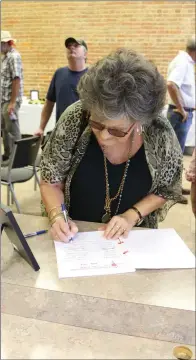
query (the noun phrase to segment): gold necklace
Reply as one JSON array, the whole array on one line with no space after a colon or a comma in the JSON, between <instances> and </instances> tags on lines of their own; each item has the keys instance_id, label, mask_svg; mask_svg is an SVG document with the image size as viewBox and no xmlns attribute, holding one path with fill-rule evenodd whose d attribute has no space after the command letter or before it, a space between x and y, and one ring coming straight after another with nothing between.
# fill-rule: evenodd
<instances>
[{"instance_id":1,"label":"gold necklace","mask_svg":"<svg viewBox=\"0 0 196 360\"><path fill-rule=\"evenodd\" d=\"M106 211L104 215L102 217L102 221L103 223L107 223L111 218L111 203L119 197L119 199L115 215L117 215L121 201L122 197L122 193L124 188L125 181L126 179L129 166L130 163L130 159L128 159L128 161L126 163L123 176L118 190L116 194L113 198L110 198L110 193L109 182L107 166L107 160L104 154L104 167L105 171L106 189L106 194L104 210Z\"/></svg>"}]
</instances>

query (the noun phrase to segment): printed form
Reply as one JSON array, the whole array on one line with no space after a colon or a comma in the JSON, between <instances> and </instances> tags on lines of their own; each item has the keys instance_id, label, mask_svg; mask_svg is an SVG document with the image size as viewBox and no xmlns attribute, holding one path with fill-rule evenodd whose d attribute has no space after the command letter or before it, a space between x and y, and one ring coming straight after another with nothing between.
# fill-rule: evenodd
<instances>
[{"instance_id":1,"label":"printed form","mask_svg":"<svg viewBox=\"0 0 196 360\"><path fill-rule=\"evenodd\" d=\"M195 257L187 246L174 229L148 229L146 230L134 230L130 231L128 238L124 240L120 243L116 240L106 240L103 236L103 232L98 231L78 233L70 243L64 243L55 241L55 246L59 278L99 275L116 274L133 272L137 269L159 269L187 269L195 268Z\"/></svg>"},{"instance_id":2,"label":"printed form","mask_svg":"<svg viewBox=\"0 0 196 360\"><path fill-rule=\"evenodd\" d=\"M117 240L106 240L103 236L103 232L95 231L97 232L87 232L79 233L75 236L73 241L69 243L65 243L54 241L55 245L59 278L68 277L114 274L129 272L134 272L135 269L131 260L131 256L130 252L126 250L123 243L119 244Z\"/></svg>"}]
</instances>

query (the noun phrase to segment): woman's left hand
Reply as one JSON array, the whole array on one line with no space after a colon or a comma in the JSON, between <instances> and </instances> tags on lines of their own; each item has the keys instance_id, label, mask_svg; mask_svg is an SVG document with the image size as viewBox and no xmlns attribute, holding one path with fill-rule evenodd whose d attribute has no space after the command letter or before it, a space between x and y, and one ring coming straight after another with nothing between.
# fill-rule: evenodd
<instances>
[{"instance_id":1,"label":"woman's left hand","mask_svg":"<svg viewBox=\"0 0 196 360\"><path fill-rule=\"evenodd\" d=\"M129 210L129 211L130 212L119 215L114 216L109 222L109 223L102 227L102 230L104 230L104 237L107 239L117 240L120 236L125 238L128 236L129 232L136 224L138 220L138 216L137 215L133 210Z\"/></svg>"}]
</instances>

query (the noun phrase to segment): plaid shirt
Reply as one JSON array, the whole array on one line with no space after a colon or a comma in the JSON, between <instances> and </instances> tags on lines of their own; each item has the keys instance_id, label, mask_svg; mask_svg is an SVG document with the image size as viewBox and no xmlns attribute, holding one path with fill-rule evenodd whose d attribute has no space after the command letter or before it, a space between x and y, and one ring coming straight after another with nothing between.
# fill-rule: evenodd
<instances>
[{"instance_id":1,"label":"plaid shirt","mask_svg":"<svg viewBox=\"0 0 196 360\"><path fill-rule=\"evenodd\" d=\"M12 81L16 78L20 78L20 88L19 93L16 99L16 102L20 104L22 102L23 88L23 71L21 57L19 53L13 48L11 48L11 50L6 54L2 60L1 67L1 103L10 102L12 93Z\"/></svg>"}]
</instances>

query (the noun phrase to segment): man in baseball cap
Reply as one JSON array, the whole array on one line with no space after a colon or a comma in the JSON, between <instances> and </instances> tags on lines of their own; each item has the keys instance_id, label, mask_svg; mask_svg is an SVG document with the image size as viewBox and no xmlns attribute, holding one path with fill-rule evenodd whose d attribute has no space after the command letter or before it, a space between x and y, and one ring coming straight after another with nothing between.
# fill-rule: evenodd
<instances>
[{"instance_id":1,"label":"man in baseball cap","mask_svg":"<svg viewBox=\"0 0 196 360\"><path fill-rule=\"evenodd\" d=\"M81 77L87 70L86 62L87 52L87 45L84 40L76 39L72 37L68 37L65 41L66 55L69 65L56 70L54 74L47 93L46 97L46 101L44 107L42 111L40 125L39 129L35 132L35 136L36 135L42 136L45 128L49 120L53 110L54 105L56 102L56 121L58 121L61 115L66 109L70 105L75 102L79 100L77 92L77 86L79 81Z\"/></svg>"},{"instance_id":2,"label":"man in baseball cap","mask_svg":"<svg viewBox=\"0 0 196 360\"><path fill-rule=\"evenodd\" d=\"M72 37L70 37L66 39L65 42L65 47L67 48L72 44L77 44L85 47L88 52L88 50L87 45L85 41L81 39L76 39Z\"/></svg>"},{"instance_id":3,"label":"man in baseball cap","mask_svg":"<svg viewBox=\"0 0 196 360\"><path fill-rule=\"evenodd\" d=\"M4 149L4 153L2 156L2 166L8 166L9 160L13 146L14 140L19 140L21 136L20 132L18 115L20 107L22 101L23 89L23 73L22 62L21 57L19 53L13 46L16 41L11 35L9 31L1 31L1 52L4 56L2 57L1 70L1 106L2 128L3 141Z\"/></svg>"}]
</instances>

